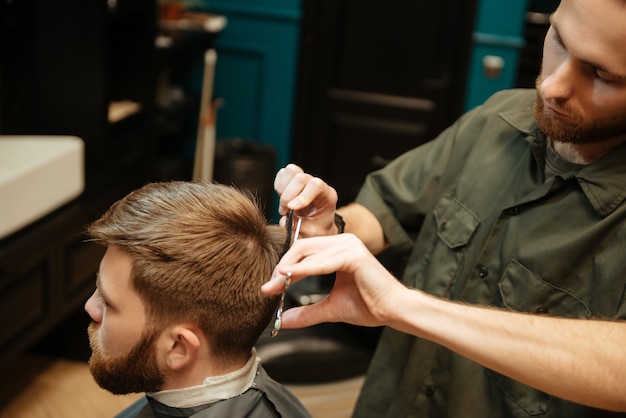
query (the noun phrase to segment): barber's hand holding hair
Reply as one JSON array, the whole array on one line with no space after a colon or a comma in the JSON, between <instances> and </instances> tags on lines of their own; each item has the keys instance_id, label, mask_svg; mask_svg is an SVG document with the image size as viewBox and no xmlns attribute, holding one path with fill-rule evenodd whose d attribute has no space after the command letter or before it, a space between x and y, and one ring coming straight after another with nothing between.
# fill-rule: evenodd
<instances>
[{"instance_id":1,"label":"barber's hand holding hair","mask_svg":"<svg viewBox=\"0 0 626 418\"><path fill-rule=\"evenodd\" d=\"M278 212L282 217L279 223L284 226L286 220L285 216L290 210L294 210L296 216L306 219L302 225L301 234L305 237L309 236L330 235L336 233L336 227L334 223L334 217L337 201L337 193L334 189L319 178L306 173L298 166L294 164L290 164L279 170L275 178L274 188L280 197Z\"/></svg>"},{"instance_id":2,"label":"barber's hand holding hair","mask_svg":"<svg viewBox=\"0 0 626 418\"><path fill-rule=\"evenodd\" d=\"M335 283L329 295L321 301L312 305L292 308L284 312L282 322L284 328L299 328L325 322L343 322L356 325L369 326L380 326L388 323L389 315L393 313L399 294L407 290L393 275L386 270L357 237L351 234L342 234L333 236L317 237L298 240L285 255L276 267L271 280L263 285L262 290L264 294L277 294L283 291L285 278L288 272L292 274L292 283L308 276L327 274L337 272Z\"/></svg>"}]
</instances>

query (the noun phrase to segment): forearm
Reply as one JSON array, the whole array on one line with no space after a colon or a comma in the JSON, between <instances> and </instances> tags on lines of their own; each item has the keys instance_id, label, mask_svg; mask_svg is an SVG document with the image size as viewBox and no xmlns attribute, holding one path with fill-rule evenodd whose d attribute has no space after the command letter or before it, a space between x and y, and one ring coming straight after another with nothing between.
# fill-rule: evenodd
<instances>
[{"instance_id":1,"label":"forearm","mask_svg":"<svg viewBox=\"0 0 626 418\"><path fill-rule=\"evenodd\" d=\"M626 411L626 357L622 351L626 343L626 323L605 321L568 319L526 314L455 303L432 297L418 291L403 289L393 303L385 311L387 325L404 332L434 341L488 368L535 388L561 398L599 408Z\"/></svg>"},{"instance_id":2,"label":"forearm","mask_svg":"<svg viewBox=\"0 0 626 418\"><path fill-rule=\"evenodd\" d=\"M375 216L365 207L357 203L352 203L337 210L337 213L343 217L345 222L345 231L353 234L357 236L373 254L377 254L384 250L388 245L385 238L382 227Z\"/></svg>"}]
</instances>

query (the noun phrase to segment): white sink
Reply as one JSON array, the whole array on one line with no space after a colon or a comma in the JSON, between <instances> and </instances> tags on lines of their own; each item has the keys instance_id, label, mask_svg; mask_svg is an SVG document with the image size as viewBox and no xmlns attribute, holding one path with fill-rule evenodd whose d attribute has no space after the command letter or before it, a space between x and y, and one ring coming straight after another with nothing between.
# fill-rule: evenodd
<instances>
[{"instance_id":1,"label":"white sink","mask_svg":"<svg viewBox=\"0 0 626 418\"><path fill-rule=\"evenodd\" d=\"M81 194L84 189L84 143L80 138L69 136L0 136L0 240L48 214Z\"/></svg>"}]
</instances>

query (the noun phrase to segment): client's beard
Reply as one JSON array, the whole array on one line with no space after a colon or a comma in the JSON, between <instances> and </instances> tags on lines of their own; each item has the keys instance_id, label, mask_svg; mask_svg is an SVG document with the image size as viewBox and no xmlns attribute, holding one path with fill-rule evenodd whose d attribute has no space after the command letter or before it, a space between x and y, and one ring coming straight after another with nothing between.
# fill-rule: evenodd
<instances>
[{"instance_id":1,"label":"client's beard","mask_svg":"<svg viewBox=\"0 0 626 418\"><path fill-rule=\"evenodd\" d=\"M111 358L106 358L101 351L97 337L97 332L93 323L87 328L92 352L89 364L90 371L99 386L115 394L121 394L145 392L155 392L161 390L164 382L164 377L157 364L155 353L155 346L156 334L152 332L147 332L142 335L138 343L131 349L127 355Z\"/></svg>"}]
</instances>

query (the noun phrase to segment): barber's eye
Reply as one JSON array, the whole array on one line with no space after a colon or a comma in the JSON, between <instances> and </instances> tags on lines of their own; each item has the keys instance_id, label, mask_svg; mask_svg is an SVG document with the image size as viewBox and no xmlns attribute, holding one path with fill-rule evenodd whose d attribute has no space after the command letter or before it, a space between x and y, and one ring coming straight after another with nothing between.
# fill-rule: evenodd
<instances>
[{"instance_id":1,"label":"barber's eye","mask_svg":"<svg viewBox=\"0 0 626 418\"><path fill-rule=\"evenodd\" d=\"M614 77L605 73L604 71L600 70L595 70L594 73L595 77L601 81L605 83L609 84L617 82L617 79Z\"/></svg>"}]
</instances>

